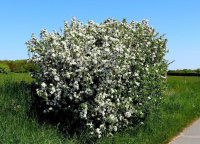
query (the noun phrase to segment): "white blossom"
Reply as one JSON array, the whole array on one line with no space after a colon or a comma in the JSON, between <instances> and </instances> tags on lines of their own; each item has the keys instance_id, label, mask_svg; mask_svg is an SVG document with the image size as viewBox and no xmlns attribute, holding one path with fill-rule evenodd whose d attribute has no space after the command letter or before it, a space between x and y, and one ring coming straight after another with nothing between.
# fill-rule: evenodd
<instances>
[{"instance_id":1,"label":"white blossom","mask_svg":"<svg viewBox=\"0 0 200 144\"><path fill-rule=\"evenodd\" d=\"M116 133L117 130L117 126L114 126L113 128Z\"/></svg>"},{"instance_id":2,"label":"white blossom","mask_svg":"<svg viewBox=\"0 0 200 144\"><path fill-rule=\"evenodd\" d=\"M50 91L50 94L54 94L56 90L55 87L52 87Z\"/></svg>"},{"instance_id":3,"label":"white blossom","mask_svg":"<svg viewBox=\"0 0 200 144\"><path fill-rule=\"evenodd\" d=\"M154 106L151 98L157 102L161 97L161 93L164 89L164 85L166 81L163 75L167 69L167 61L164 59L166 51L166 39L159 37L153 28L149 26L147 21L137 22L132 21L131 23L125 22L119 22L110 18L99 24L89 21L86 25L73 18L70 24L65 22L63 33L53 32L49 32L45 29L41 31L39 40L33 35L31 40L27 44L30 56L29 61L38 67L38 71L32 73L33 78L35 78L37 85L36 94L41 97L46 101L46 107L43 111L47 113L51 111L52 113L61 110L69 111L74 117L73 121L80 120L82 125L89 127L89 133L94 137L100 137L105 134L112 136L114 132L134 125L133 119L142 120L150 105Z\"/></svg>"},{"instance_id":4,"label":"white blossom","mask_svg":"<svg viewBox=\"0 0 200 144\"><path fill-rule=\"evenodd\" d=\"M131 117L131 113L129 111L125 113L125 115L127 118Z\"/></svg>"},{"instance_id":5,"label":"white blossom","mask_svg":"<svg viewBox=\"0 0 200 144\"><path fill-rule=\"evenodd\" d=\"M47 84L46 86L46 83L42 82L41 86L44 88L46 88Z\"/></svg>"}]
</instances>

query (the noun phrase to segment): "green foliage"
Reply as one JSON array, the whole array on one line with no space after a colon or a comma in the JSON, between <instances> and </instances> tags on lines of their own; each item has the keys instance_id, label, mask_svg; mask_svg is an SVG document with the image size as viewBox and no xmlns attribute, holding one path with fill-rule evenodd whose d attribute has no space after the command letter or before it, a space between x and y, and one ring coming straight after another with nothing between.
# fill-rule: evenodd
<instances>
[{"instance_id":1,"label":"green foliage","mask_svg":"<svg viewBox=\"0 0 200 144\"><path fill-rule=\"evenodd\" d=\"M0 65L4 65L9 68L11 72L20 73L25 73L35 71L37 69L36 66L34 66L31 62L27 62L27 60L17 60L13 61L9 60L3 60L5 61L0 61Z\"/></svg>"},{"instance_id":2,"label":"green foliage","mask_svg":"<svg viewBox=\"0 0 200 144\"><path fill-rule=\"evenodd\" d=\"M195 70L189 69L180 69L176 70L170 70L166 73L169 75L178 76L200 76L200 69L193 69Z\"/></svg>"},{"instance_id":3,"label":"green foliage","mask_svg":"<svg viewBox=\"0 0 200 144\"><path fill-rule=\"evenodd\" d=\"M196 69L195 72L199 74L200 74L200 69Z\"/></svg>"},{"instance_id":4,"label":"green foliage","mask_svg":"<svg viewBox=\"0 0 200 144\"><path fill-rule=\"evenodd\" d=\"M5 64L1 64L0 62L0 73L6 73L7 74L11 72L11 71L8 65Z\"/></svg>"},{"instance_id":5,"label":"green foliage","mask_svg":"<svg viewBox=\"0 0 200 144\"><path fill-rule=\"evenodd\" d=\"M200 73L200 69L193 69L195 70L189 69L179 69L177 70L169 70L168 73L181 73L185 74L190 73Z\"/></svg>"}]
</instances>

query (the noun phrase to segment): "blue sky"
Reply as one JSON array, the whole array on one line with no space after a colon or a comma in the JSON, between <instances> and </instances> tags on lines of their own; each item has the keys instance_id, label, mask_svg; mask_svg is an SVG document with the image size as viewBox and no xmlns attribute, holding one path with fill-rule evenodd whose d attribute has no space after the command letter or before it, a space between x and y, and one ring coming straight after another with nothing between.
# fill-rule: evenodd
<instances>
[{"instance_id":1,"label":"blue sky","mask_svg":"<svg viewBox=\"0 0 200 144\"><path fill-rule=\"evenodd\" d=\"M143 19L147 19L150 21L150 25L154 27L160 34L166 34L166 38L168 39L168 46L169 52L166 57L170 61L176 60L175 62L169 66L169 69L178 69L189 68L191 69L200 68L200 0L167 0L163 1L155 0L85 0L58 0L54 1L46 0L0 0L0 60L5 59L9 59L11 60L28 58L25 42L31 38L31 34L34 33L38 35L41 29L46 27L49 31L58 30L63 27L64 20L70 21L73 16L86 23L89 20L93 20L96 22L100 22L109 17L120 20L125 18L129 21L133 20L140 21Z\"/></svg>"}]
</instances>

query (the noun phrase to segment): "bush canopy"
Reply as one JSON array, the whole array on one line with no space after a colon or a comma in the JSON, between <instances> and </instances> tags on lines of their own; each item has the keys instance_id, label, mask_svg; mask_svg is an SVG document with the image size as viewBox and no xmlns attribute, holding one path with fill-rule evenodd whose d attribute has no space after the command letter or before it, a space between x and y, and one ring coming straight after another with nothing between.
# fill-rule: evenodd
<instances>
[{"instance_id":1,"label":"bush canopy","mask_svg":"<svg viewBox=\"0 0 200 144\"><path fill-rule=\"evenodd\" d=\"M148 21L135 22L133 21L129 23L125 20L119 21L112 19L108 19L99 24L92 21L84 24L73 18L70 24L65 22L63 32L49 32L45 29L41 31L39 40L33 34L31 40L26 43L30 54L30 61L40 69L31 74L36 80L37 87L36 91L36 95L40 97L45 103L43 110L44 115L48 113L64 113L62 123L68 127L75 127L72 123L78 125L77 131L81 129L89 131L91 137L100 137L104 135L111 135L115 132L134 125L142 121L150 109L158 104L162 97L162 93L165 86L166 79L165 75L167 70L167 62L164 58L166 53L166 39L158 34L155 29L148 25Z\"/></svg>"}]
</instances>

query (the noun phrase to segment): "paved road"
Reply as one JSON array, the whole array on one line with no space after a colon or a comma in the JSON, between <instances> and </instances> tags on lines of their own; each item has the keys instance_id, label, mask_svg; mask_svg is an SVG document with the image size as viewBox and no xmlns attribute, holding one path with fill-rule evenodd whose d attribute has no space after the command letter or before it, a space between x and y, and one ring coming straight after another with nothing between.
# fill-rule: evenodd
<instances>
[{"instance_id":1,"label":"paved road","mask_svg":"<svg viewBox=\"0 0 200 144\"><path fill-rule=\"evenodd\" d=\"M187 128L182 132L177 137L172 140L173 141L168 144L200 144L200 119L196 121L192 124L192 125Z\"/></svg>"}]
</instances>

